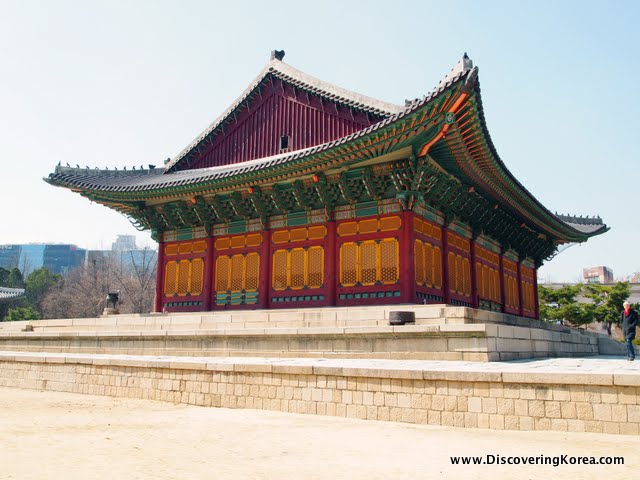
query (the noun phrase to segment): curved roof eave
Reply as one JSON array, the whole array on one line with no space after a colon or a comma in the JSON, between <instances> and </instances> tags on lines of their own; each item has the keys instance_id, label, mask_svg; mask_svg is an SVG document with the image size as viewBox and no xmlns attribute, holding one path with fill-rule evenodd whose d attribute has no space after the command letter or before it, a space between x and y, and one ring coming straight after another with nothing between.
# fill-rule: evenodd
<instances>
[{"instance_id":1,"label":"curved roof eave","mask_svg":"<svg viewBox=\"0 0 640 480\"><path fill-rule=\"evenodd\" d=\"M583 237L585 236L590 237L608 231L608 227L602 223L601 219L597 218L592 219L592 222L587 223L585 218L585 223L576 220L583 217L565 216L559 216L553 213L538 200L511 172L498 154L488 129L484 112L479 81L475 81L474 90L477 96L478 112L483 135L493 158L510 181L514 183L524 196L542 210L547 218L555 222L559 222L568 228L573 230L578 236ZM589 225L596 228L580 228L578 225L584 226Z\"/></svg>"},{"instance_id":2,"label":"curved roof eave","mask_svg":"<svg viewBox=\"0 0 640 480\"><path fill-rule=\"evenodd\" d=\"M151 172L144 171L112 172L106 173L60 167L44 181L69 188L79 188L86 191L123 193L130 192L159 192L163 189L223 181L231 176L259 172L269 170L273 167L288 168L292 162L323 154L356 142L384 128L391 126L423 108L427 108L445 92L464 81L464 91L473 92L477 103L477 114L482 135L492 158L499 170L512 184L511 188L519 198L514 213L525 211L545 225L555 225L555 231L559 228L564 231L565 235L553 235L559 242L582 241L589 237L603 233L609 229L600 219L587 219L576 217L555 215L537 200L512 174L498 155L486 125L477 75L478 70L466 56L445 78L431 94L408 103L404 109L363 130L324 144L267 158L258 159L231 165L189 170L169 171L169 167ZM268 74L263 72L255 82L259 82ZM500 192L495 190L494 195L500 196ZM91 178L99 180L91 182Z\"/></svg>"}]
</instances>

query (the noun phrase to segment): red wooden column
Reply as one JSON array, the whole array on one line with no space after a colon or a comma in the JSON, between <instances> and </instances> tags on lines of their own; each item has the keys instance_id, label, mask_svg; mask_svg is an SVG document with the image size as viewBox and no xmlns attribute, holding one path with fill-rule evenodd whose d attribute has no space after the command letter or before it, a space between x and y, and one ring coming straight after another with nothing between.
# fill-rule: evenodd
<instances>
[{"instance_id":1,"label":"red wooden column","mask_svg":"<svg viewBox=\"0 0 640 480\"><path fill-rule=\"evenodd\" d=\"M338 279L336 254L337 234L335 219L332 219L326 223L327 235L325 243L325 264L324 281L327 286L327 304L331 306L336 306L336 291Z\"/></svg>"},{"instance_id":2,"label":"red wooden column","mask_svg":"<svg viewBox=\"0 0 640 480\"><path fill-rule=\"evenodd\" d=\"M524 316L524 307L523 296L522 283L521 268L521 264L519 260L517 263L517 279L518 291L519 307L519 311L518 315L520 316Z\"/></svg>"},{"instance_id":3,"label":"red wooden column","mask_svg":"<svg viewBox=\"0 0 640 480\"><path fill-rule=\"evenodd\" d=\"M445 225L442 228L442 280L444 299L444 304L450 304L451 300L449 280L449 272L448 255L449 251L448 238L448 229Z\"/></svg>"},{"instance_id":4,"label":"red wooden column","mask_svg":"<svg viewBox=\"0 0 640 480\"><path fill-rule=\"evenodd\" d=\"M206 239L207 247L205 260L204 273L204 292L205 296L204 298L203 309L207 311L211 310L214 303L214 294L215 296L214 287L214 249L215 239L211 236Z\"/></svg>"},{"instance_id":5,"label":"red wooden column","mask_svg":"<svg viewBox=\"0 0 640 480\"><path fill-rule=\"evenodd\" d=\"M165 245L163 241L159 241L158 246L157 268L156 277L156 283L154 303L154 312L159 313L163 311L162 302L164 291L163 285L164 281L165 259Z\"/></svg>"},{"instance_id":6,"label":"red wooden column","mask_svg":"<svg viewBox=\"0 0 640 480\"><path fill-rule=\"evenodd\" d=\"M470 276L471 280L471 285L472 307L475 308L479 308L478 288L477 281L476 258L476 248L475 235L472 235L470 243L470 252L471 274Z\"/></svg>"},{"instance_id":7,"label":"red wooden column","mask_svg":"<svg viewBox=\"0 0 640 480\"><path fill-rule=\"evenodd\" d=\"M416 303L416 286L415 275L414 252L413 217L413 212L410 210L404 210L402 213L402 227L399 247L400 273L401 299L403 303Z\"/></svg>"},{"instance_id":8,"label":"red wooden column","mask_svg":"<svg viewBox=\"0 0 640 480\"><path fill-rule=\"evenodd\" d=\"M270 306L270 287L271 265L271 233L266 222L262 231L262 241L259 252L260 258L260 266L258 290L258 298L257 309L268 309Z\"/></svg>"},{"instance_id":9,"label":"red wooden column","mask_svg":"<svg viewBox=\"0 0 640 480\"><path fill-rule=\"evenodd\" d=\"M503 260L504 248L501 247L499 257L499 274L500 288L500 292L501 312L505 313L506 303L505 281L504 268L504 264Z\"/></svg>"},{"instance_id":10,"label":"red wooden column","mask_svg":"<svg viewBox=\"0 0 640 480\"><path fill-rule=\"evenodd\" d=\"M536 265L534 269L533 281L534 293L534 304L535 318L539 320L539 304L538 287L538 283L537 274L538 266Z\"/></svg>"}]
</instances>

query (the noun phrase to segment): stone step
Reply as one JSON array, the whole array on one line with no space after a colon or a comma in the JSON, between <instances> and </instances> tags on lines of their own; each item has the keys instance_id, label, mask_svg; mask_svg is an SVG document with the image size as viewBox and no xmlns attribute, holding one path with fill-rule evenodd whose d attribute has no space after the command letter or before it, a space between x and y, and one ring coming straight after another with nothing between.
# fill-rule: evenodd
<instances>
[{"instance_id":1,"label":"stone step","mask_svg":"<svg viewBox=\"0 0 640 480\"><path fill-rule=\"evenodd\" d=\"M551 356L595 355L599 353L598 335L581 332L562 333L532 328L490 324L446 324L442 325L367 326L284 328L249 328L148 330L142 329L99 331L55 331L7 332L0 334L0 350L9 351L112 353L147 355L172 355L176 354L196 356L280 356L365 358L452 359L475 361L490 361Z\"/></svg>"},{"instance_id":2,"label":"stone step","mask_svg":"<svg viewBox=\"0 0 640 480\"><path fill-rule=\"evenodd\" d=\"M453 358L480 361L488 361L547 356L593 355L599 352L620 353L621 346L601 335L524 318L461 307L409 305L375 307L240 311L171 314L121 315L83 319L60 319L0 324L0 350L109 352L148 355L171 354L177 350L186 355L220 355L281 356L345 356L367 358ZM389 327L389 316L392 311L415 311L416 324Z\"/></svg>"},{"instance_id":3,"label":"stone step","mask_svg":"<svg viewBox=\"0 0 640 480\"><path fill-rule=\"evenodd\" d=\"M329 308L243 311L228 311L197 313L133 315L129 314L94 318L41 320L37 321L0 323L0 333L10 331L19 331L31 328L38 332L45 331L115 331L136 329L141 330L208 329L247 328L283 328L369 326L383 326L389 324L389 314L393 311L415 311L417 325L457 324L472 323L479 319L479 314L483 315L491 312L481 312L459 307L409 305L391 306L350 308Z\"/></svg>"}]
</instances>

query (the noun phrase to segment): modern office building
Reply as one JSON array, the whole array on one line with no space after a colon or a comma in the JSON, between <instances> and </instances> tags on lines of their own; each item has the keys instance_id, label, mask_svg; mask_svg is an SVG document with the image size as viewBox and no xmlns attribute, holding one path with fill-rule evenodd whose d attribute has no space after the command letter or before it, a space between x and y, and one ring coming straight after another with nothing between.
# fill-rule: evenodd
<instances>
[{"instance_id":1,"label":"modern office building","mask_svg":"<svg viewBox=\"0 0 640 480\"><path fill-rule=\"evenodd\" d=\"M592 267L583 269L583 276L585 283L594 284L592 283L604 284L613 283L614 279L613 272L609 267L603 266Z\"/></svg>"},{"instance_id":2,"label":"modern office building","mask_svg":"<svg viewBox=\"0 0 640 480\"><path fill-rule=\"evenodd\" d=\"M83 264L85 260L86 250L71 244L15 244L13 245L0 245L0 267L7 269L17 268L20 269L25 277L31 272L39 268L45 267L53 273L64 274L76 267Z\"/></svg>"}]
</instances>

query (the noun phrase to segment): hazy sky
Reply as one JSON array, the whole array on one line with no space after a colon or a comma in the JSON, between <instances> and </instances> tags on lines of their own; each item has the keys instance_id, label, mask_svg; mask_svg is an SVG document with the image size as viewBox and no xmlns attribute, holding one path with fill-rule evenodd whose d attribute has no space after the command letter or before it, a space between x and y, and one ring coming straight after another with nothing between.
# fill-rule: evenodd
<instances>
[{"instance_id":1,"label":"hazy sky","mask_svg":"<svg viewBox=\"0 0 640 480\"><path fill-rule=\"evenodd\" d=\"M638 202L640 172L638 148L640 17L640 2L498 1L264 2L142 1L0 1L0 198L1 204L0 243L65 242L91 248L108 247L118 233L137 233L127 220L118 213L42 181L58 162L103 167L157 164L179 152L233 101L264 66L272 49L285 49L286 62L308 73L361 93L395 103L427 94L466 52L480 69L483 101L489 132L502 159L518 179L553 212L602 216L612 231L562 253L539 271L541 280L577 281L584 266L609 265L618 278L640 270ZM153 244L147 234L139 233L141 244Z\"/></svg>"}]
</instances>

